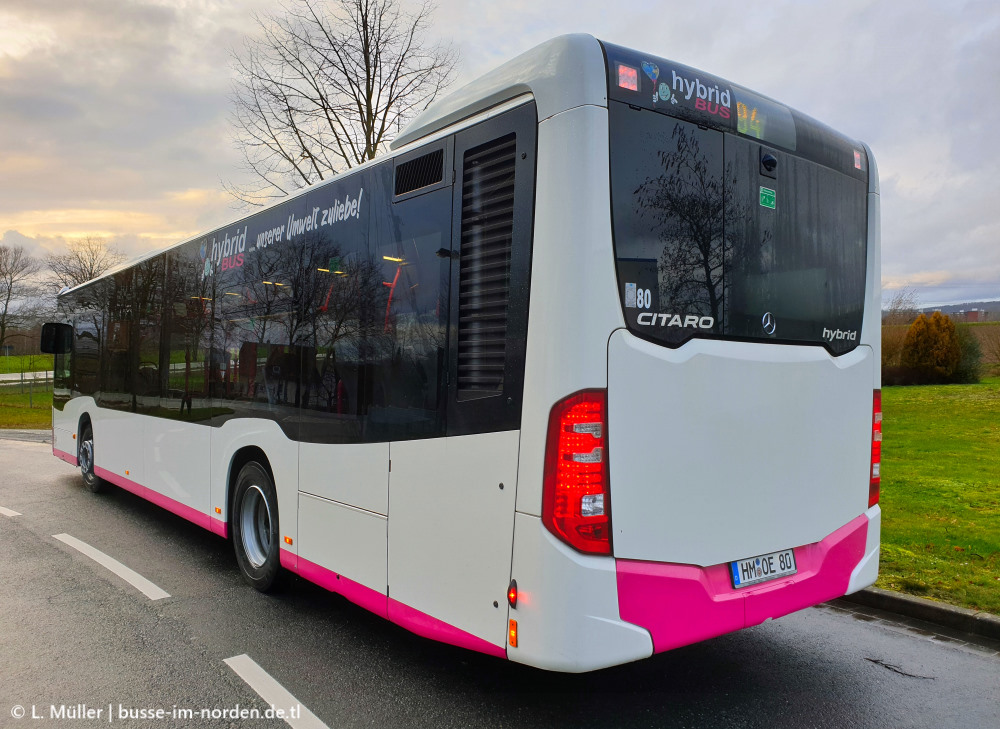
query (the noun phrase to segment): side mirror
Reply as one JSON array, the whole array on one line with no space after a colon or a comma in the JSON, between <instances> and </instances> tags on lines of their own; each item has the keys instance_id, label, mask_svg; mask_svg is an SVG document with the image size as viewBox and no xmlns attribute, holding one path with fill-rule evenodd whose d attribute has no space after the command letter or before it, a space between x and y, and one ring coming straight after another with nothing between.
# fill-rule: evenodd
<instances>
[{"instance_id":1,"label":"side mirror","mask_svg":"<svg viewBox=\"0 0 1000 729\"><path fill-rule=\"evenodd\" d=\"M41 352L51 354L65 354L70 352L72 348L72 340L73 328L71 325L59 323L46 323L42 326L40 347Z\"/></svg>"}]
</instances>

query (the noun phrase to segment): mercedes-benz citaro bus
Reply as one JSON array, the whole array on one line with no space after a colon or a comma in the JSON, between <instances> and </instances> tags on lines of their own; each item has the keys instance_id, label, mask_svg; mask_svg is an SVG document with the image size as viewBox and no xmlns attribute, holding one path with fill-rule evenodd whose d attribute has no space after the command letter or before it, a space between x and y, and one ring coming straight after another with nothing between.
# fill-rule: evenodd
<instances>
[{"instance_id":1,"label":"mercedes-benz citaro bus","mask_svg":"<svg viewBox=\"0 0 1000 729\"><path fill-rule=\"evenodd\" d=\"M52 451L79 468L92 491L114 483L230 540L246 580L265 591L283 567L425 637L547 669L579 672L618 664L757 624L870 585L877 575L880 531L879 468L881 441L879 187L869 148L773 100L694 68L576 34L547 41L430 106L395 141L392 152L227 225L125 266L59 296L64 320L46 327L45 348L57 354Z\"/></svg>"}]
</instances>

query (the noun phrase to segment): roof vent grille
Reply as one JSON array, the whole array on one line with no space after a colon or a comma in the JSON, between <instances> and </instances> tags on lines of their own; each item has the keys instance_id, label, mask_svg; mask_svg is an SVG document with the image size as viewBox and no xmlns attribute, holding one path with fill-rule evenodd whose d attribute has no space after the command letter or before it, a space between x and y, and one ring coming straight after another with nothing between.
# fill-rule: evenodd
<instances>
[{"instance_id":1,"label":"roof vent grille","mask_svg":"<svg viewBox=\"0 0 1000 729\"><path fill-rule=\"evenodd\" d=\"M441 182L443 178L443 171L444 153L443 149L438 149L432 152L397 165L395 169L395 197Z\"/></svg>"}]
</instances>

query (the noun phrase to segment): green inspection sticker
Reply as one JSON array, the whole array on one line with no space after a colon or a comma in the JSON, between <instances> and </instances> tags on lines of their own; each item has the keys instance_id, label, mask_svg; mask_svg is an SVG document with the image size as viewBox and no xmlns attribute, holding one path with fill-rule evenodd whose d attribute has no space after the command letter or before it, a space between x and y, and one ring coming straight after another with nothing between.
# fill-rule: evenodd
<instances>
[{"instance_id":1,"label":"green inspection sticker","mask_svg":"<svg viewBox=\"0 0 1000 729\"><path fill-rule=\"evenodd\" d=\"M775 190L761 186L759 196L760 205L774 210L776 206L776 195Z\"/></svg>"}]
</instances>

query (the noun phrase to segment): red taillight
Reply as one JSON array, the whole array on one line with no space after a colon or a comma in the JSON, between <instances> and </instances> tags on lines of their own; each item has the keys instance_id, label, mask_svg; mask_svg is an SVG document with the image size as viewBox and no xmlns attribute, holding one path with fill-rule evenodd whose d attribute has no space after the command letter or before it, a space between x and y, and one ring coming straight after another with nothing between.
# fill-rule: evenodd
<instances>
[{"instance_id":1,"label":"red taillight","mask_svg":"<svg viewBox=\"0 0 1000 729\"><path fill-rule=\"evenodd\" d=\"M575 394L554 405L550 416L546 448L543 490L543 523L555 535L580 552L611 555L610 493L608 488L607 429L607 396L605 390L587 390Z\"/></svg>"},{"instance_id":2,"label":"red taillight","mask_svg":"<svg viewBox=\"0 0 1000 729\"><path fill-rule=\"evenodd\" d=\"M881 390L874 390L873 405L871 459L869 499L869 508L879 503L880 492L880 470L882 435L882 417Z\"/></svg>"}]
</instances>

